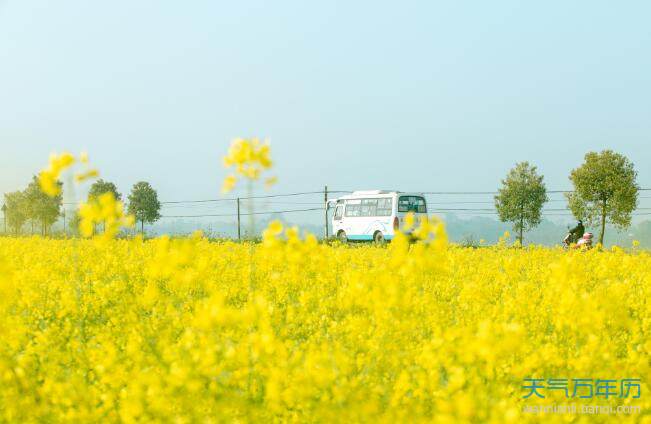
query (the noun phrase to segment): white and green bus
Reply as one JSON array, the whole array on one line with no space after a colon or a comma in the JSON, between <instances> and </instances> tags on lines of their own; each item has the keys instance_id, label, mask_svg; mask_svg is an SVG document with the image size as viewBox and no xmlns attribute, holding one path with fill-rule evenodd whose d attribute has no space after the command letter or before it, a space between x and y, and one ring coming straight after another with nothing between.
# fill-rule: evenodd
<instances>
[{"instance_id":1,"label":"white and green bus","mask_svg":"<svg viewBox=\"0 0 651 424\"><path fill-rule=\"evenodd\" d=\"M343 242L352 241L373 241L380 243L393 238L396 232L404 223L405 216L410 212L417 216L422 215L427 215L427 208L425 199L422 193L410 193L395 191L373 190L367 191L357 191L329 202L330 207L335 207L332 220L333 235Z\"/></svg>"}]
</instances>

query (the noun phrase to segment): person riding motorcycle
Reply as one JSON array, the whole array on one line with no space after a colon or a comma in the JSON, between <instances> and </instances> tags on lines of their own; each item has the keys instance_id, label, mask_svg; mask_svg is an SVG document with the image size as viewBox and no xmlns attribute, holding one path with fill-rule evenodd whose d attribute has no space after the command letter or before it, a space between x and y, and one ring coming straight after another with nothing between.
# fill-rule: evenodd
<instances>
[{"instance_id":1,"label":"person riding motorcycle","mask_svg":"<svg viewBox=\"0 0 651 424\"><path fill-rule=\"evenodd\" d=\"M586 232L581 239L580 238L574 247L576 249L590 249L592 246L593 234L589 232Z\"/></svg>"},{"instance_id":2,"label":"person riding motorcycle","mask_svg":"<svg viewBox=\"0 0 651 424\"><path fill-rule=\"evenodd\" d=\"M576 243L583 237L585 233L585 229L581 219L579 220L574 228L570 229L569 232L568 236L569 236L568 244L575 243Z\"/></svg>"}]
</instances>

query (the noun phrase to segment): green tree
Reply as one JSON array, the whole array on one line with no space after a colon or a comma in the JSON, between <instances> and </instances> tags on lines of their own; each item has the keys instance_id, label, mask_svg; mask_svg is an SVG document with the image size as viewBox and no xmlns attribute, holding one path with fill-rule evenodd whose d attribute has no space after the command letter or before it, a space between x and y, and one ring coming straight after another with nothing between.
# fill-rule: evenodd
<instances>
[{"instance_id":1,"label":"green tree","mask_svg":"<svg viewBox=\"0 0 651 424\"><path fill-rule=\"evenodd\" d=\"M81 217L78 209L75 209L70 212L68 220L68 231L74 236L78 236L79 234L79 228L81 221Z\"/></svg>"},{"instance_id":2,"label":"green tree","mask_svg":"<svg viewBox=\"0 0 651 424\"><path fill-rule=\"evenodd\" d=\"M141 233L144 233L144 223L152 223L156 221L161 217L160 212L161 205L158 199L157 192L153 189L149 183L141 181L134 185L128 197L129 204L128 207L128 212L135 216L136 221L141 222Z\"/></svg>"},{"instance_id":3,"label":"green tree","mask_svg":"<svg viewBox=\"0 0 651 424\"><path fill-rule=\"evenodd\" d=\"M599 153L590 152L585 155L584 162L581 166L571 171L570 178L574 186L574 192L566 194L571 211L577 219L582 219L592 226L596 224L600 225L599 243L603 244L606 222L608 221L621 230L630 226L632 214L637 206L639 187L636 182L637 173L628 158L610 150L605 150Z\"/></svg>"},{"instance_id":4,"label":"green tree","mask_svg":"<svg viewBox=\"0 0 651 424\"><path fill-rule=\"evenodd\" d=\"M7 224L6 213L7 209L6 204L3 203L1 210L3 214L3 219L4 223L3 234L6 234L7 232Z\"/></svg>"},{"instance_id":5,"label":"green tree","mask_svg":"<svg viewBox=\"0 0 651 424\"><path fill-rule=\"evenodd\" d=\"M548 199L543 177L537 173L537 168L526 162L521 162L509 171L506 179L502 180L502 186L495 197L495 206L501 221L512 223L521 245L523 244L523 232L540 225L542 208L544 204Z\"/></svg>"},{"instance_id":6,"label":"green tree","mask_svg":"<svg viewBox=\"0 0 651 424\"><path fill-rule=\"evenodd\" d=\"M116 200L121 201L122 197L121 193L118 192L115 184L111 182L106 181L102 179L99 179L92 184L90 188L88 196L89 200L93 198L97 198L102 195L109 192L113 194Z\"/></svg>"},{"instance_id":7,"label":"green tree","mask_svg":"<svg viewBox=\"0 0 651 424\"><path fill-rule=\"evenodd\" d=\"M31 226L31 234L34 234L35 230L35 225L40 221L39 216L39 211L38 211L40 199L40 189L37 182L35 185L33 179L32 181L23 192L24 196L24 207L25 207L24 211Z\"/></svg>"},{"instance_id":8,"label":"green tree","mask_svg":"<svg viewBox=\"0 0 651 424\"><path fill-rule=\"evenodd\" d=\"M24 193L27 205L27 210L28 218L34 223L40 223L42 235L47 235L50 227L54 224L61 215L62 199L62 194L52 197L42 191L39 184L38 177L34 176ZM62 186L62 182L57 182L58 186Z\"/></svg>"},{"instance_id":9,"label":"green tree","mask_svg":"<svg viewBox=\"0 0 651 424\"><path fill-rule=\"evenodd\" d=\"M5 215L8 225L17 236L19 234L22 227L28 219L26 198L25 197L25 193L20 191L4 194L5 206L6 206Z\"/></svg>"},{"instance_id":10,"label":"green tree","mask_svg":"<svg viewBox=\"0 0 651 424\"><path fill-rule=\"evenodd\" d=\"M118 192L115 184L111 182L106 181L102 179L99 179L92 184L89 191L88 196L88 200L89 202L100 197L102 195L108 193L112 193L116 200L121 201L122 197L121 193ZM104 232L106 226L105 221L102 225ZM93 229L96 231L96 228Z\"/></svg>"}]
</instances>

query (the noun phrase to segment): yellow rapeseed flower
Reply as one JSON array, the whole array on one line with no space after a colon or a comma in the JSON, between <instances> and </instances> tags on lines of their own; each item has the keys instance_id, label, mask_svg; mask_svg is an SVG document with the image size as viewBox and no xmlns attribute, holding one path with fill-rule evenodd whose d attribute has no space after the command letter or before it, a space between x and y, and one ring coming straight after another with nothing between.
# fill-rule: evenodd
<instances>
[{"instance_id":1,"label":"yellow rapeseed flower","mask_svg":"<svg viewBox=\"0 0 651 424\"><path fill-rule=\"evenodd\" d=\"M99 172L95 169L91 169L82 173L75 174L75 181L77 182L81 182L85 181L89 179L95 178L99 176Z\"/></svg>"},{"instance_id":2,"label":"yellow rapeseed flower","mask_svg":"<svg viewBox=\"0 0 651 424\"><path fill-rule=\"evenodd\" d=\"M640 378L641 398L595 398L601 405L637 405L644 411L651 407L648 385L651 313L646 302L651 295L651 255L643 249L631 254L622 249L575 251L537 247L514 249L487 246L479 250L448 244L443 222L433 217L414 223L416 243L399 234L387 248L321 244L312 236L301 237L298 230L275 221L264 231L264 243L211 242L199 234L194 237L96 241L0 237L0 422L73 422L154 421L209 422L217 417L222 421L371 422L558 422L557 415L530 415L522 407L566 402L562 391L546 390L547 399L525 398L524 378ZM83 221L89 234L93 225L121 217L120 204L108 195L83 208Z\"/></svg>"},{"instance_id":3,"label":"yellow rapeseed flower","mask_svg":"<svg viewBox=\"0 0 651 424\"><path fill-rule=\"evenodd\" d=\"M108 192L101 195L97 198L90 199L89 202L82 204L79 209L80 222L79 227L80 233L85 237L90 237L94 235L95 229L98 224L104 225L103 239L110 239L115 237L122 227L133 227L136 219L131 215L125 214L123 202L117 201L112 192Z\"/></svg>"},{"instance_id":4,"label":"yellow rapeseed flower","mask_svg":"<svg viewBox=\"0 0 651 424\"><path fill-rule=\"evenodd\" d=\"M61 189L58 183L58 178L63 171L74 164L75 160L74 156L69 153L64 153L60 154L54 154L50 155L49 166L39 173L39 184L43 192L53 197L58 195L61 193Z\"/></svg>"},{"instance_id":5,"label":"yellow rapeseed flower","mask_svg":"<svg viewBox=\"0 0 651 424\"><path fill-rule=\"evenodd\" d=\"M223 163L226 168L234 167L235 173L227 176L222 186L222 192L230 192L235 186L239 178L243 178L251 180L258 180L262 172L270 169L273 164L270 157L270 145L268 141L262 142L257 138L247 139L238 138L233 140L228 150L227 154L223 159ZM275 177L270 177L264 183L269 186L275 183Z\"/></svg>"}]
</instances>

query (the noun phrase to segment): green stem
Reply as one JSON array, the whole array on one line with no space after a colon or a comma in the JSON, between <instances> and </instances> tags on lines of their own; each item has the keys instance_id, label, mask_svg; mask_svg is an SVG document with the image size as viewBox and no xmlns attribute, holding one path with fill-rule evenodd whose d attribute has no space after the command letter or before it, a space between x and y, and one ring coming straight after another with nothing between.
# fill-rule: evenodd
<instances>
[{"instance_id":1,"label":"green stem","mask_svg":"<svg viewBox=\"0 0 651 424\"><path fill-rule=\"evenodd\" d=\"M255 268L254 247L255 229L254 206L252 197L253 191L252 180L248 179L247 182L247 193L248 197L247 208L249 216L249 235L251 238L249 241L249 258L250 262L249 281L249 294L252 295L255 290Z\"/></svg>"}]
</instances>

